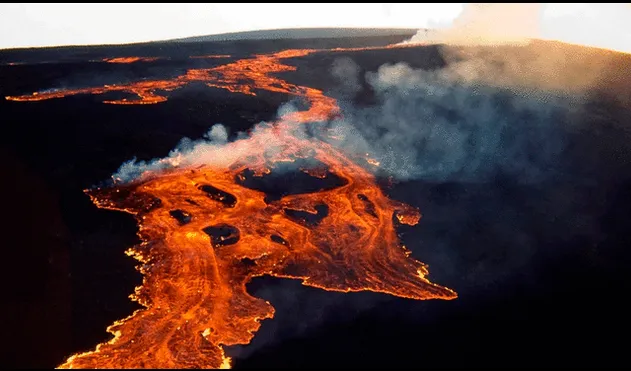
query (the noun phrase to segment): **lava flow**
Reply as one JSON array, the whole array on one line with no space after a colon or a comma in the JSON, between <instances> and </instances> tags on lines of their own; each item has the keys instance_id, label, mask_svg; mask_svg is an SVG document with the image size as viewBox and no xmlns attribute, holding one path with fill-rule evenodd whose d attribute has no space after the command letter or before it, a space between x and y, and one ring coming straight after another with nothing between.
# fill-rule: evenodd
<instances>
[{"instance_id":1,"label":"lava flow","mask_svg":"<svg viewBox=\"0 0 631 371\"><path fill-rule=\"evenodd\" d=\"M178 89L192 82L205 82L208 86L227 89L233 92L255 95L254 90L259 89L289 94L297 96L308 96L314 106L311 111L324 111L328 106L335 105L334 100L325 96L318 90L289 84L283 80L269 75L271 73L294 71L297 68L280 63L281 59L305 56L314 52L329 51L337 52L346 51L372 50L388 48L405 48L413 46L400 44L381 47L353 48L339 48L328 50L288 50L268 55L257 55L252 58L244 59L228 64L206 69L189 69L186 74L167 80L148 80L125 84L114 84L97 87L70 89L58 89L18 96L5 96L6 100L27 102L44 100L82 94L90 94L97 95L114 92L133 94L137 98L131 99L106 100L102 103L115 104L152 104L164 102L168 99L163 95L158 94L159 91L166 92ZM115 63L130 63L149 58L133 57L123 57L106 60ZM309 113L300 113L305 120L313 119ZM215 58L225 58L229 55L216 55ZM203 58L211 58L210 55Z\"/></svg>"},{"instance_id":2,"label":"lava flow","mask_svg":"<svg viewBox=\"0 0 631 371\"><path fill-rule=\"evenodd\" d=\"M116 58L109 58L103 59L104 62L111 63L121 63L125 64L139 62L139 61L146 62L152 62L157 60L160 58L154 57L120 57Z\"/></svg>"},{"instance_id":3,"label":"lava flow","mask_svg":"<svg viewBox=\"0 0 631 371\"><path fill-rule=\"evenodd\" d=\"M254 90L258 89L304 97L308 97L313 107L306 113L299 113L306 118L315 116L324 119L328 113L329 107L336 107L334 99L325 96L319 90L293 85L268 74L273 73L295 71L295 67L282 64L281 59L307 55L316 50L290 50L270 55L258 55L252 58L244 59L228 64L206 69L189 69L187 73L169 80L150 80L125 84L114 84L97 87L74 89L62 89L20 96L7 96L6 100L17 101L37 101L82 94L102 94L112 92L119 92L135 94L138 98L132 99L107 100L103 103L118 104L153 104L167 101L166 97L157 93L159 91L172 91L192 82L203 82L212 87L227 89L232 92L237 92L256 96Z\"/></svg>"},{"instance_id":4,"label":"lava flow","mask_svg":"<svg viewBox=\"0 0 631 371\"><path fill-rule=\"evenodd\" d=\"M410 252L401 245L395 228L397 223L415 225L421 217L417 209L389 199L378 186L373 175L330 144L295 134L301 123L326 120L339 112L336 101L315 89L291 84L271 74L296 69L281 63L281 59L306 55L314 50L290 50L269 55L262 55L209 69L194 69L173 80L147 82L87 90L50 93L41 99L83 93L100 93L111 89L135 92L141 99L126 103L144 103L157 97L155 90L171 90L191 81L204 81L210 86L253 95L259 89L302 97L310 103L310 109L285 115L276 122L257 128L248 138L209 148L202 159L172 164L172 169L145 173L130 183L117 182L114 187L85 190L98 207L125 211L136 216L142 243L128 250L128 254L139 260L143 283L131 297L146 307L107 328L115 338L97 346L96 350L72 356L59 368L229 368L231 359L224 354L223 346L248 344L260 326L260 320L273 317L274 309L269 302L250 296L245 285L254 277L265 275L303 280L304 285L342 292L368 290L413 299L454 299L454 291L429 282L425 265L409 256ZM286 192L278 198L271 198L256 183L291 163L317 186L299 194Z\"/></svg>"}]
</instances>

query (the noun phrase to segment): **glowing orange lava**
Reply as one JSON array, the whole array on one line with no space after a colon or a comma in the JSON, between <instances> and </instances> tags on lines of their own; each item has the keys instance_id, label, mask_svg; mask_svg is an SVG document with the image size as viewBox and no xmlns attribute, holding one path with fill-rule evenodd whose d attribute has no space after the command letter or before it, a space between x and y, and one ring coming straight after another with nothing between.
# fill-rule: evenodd
<instances>
[{"instance_id":1,"label":"glowing orange lava","mask_svg":"<svg viewBox=\"0 0 631 371\"><path fill-rule=\"evenodd\" d=\"M158 60L160 58L154 57L121 57L117 58L107 58L102 60L109 63L125 63L123 64L131 63L140 62L138 61L146 62L150 62Z\"/></svg>"},{"instance_id":2,"label":"glowing orange lava","mask_svg":"<svg viewBox=\"0 0 631 371\"><path fill-rule=\"evenodd\" d=\"M156 92L161 91L172 91L180 88L189 83L197 81L206 82L208 86L226 89L230 91L252 95L256 95L254 90L259 89L299 96L309 96L314 106L311 111L320 111L335 100L324 96L319 90L289 84L281 79L268 75L272 73L294 71L295 67L280 64L280 59L299 57L324 50L308 49L310 50L288 50L268 55L257 55L252 58L243 59L229 64L207 69L191 69L185 74L169 80L153 80L124 84L113 84L100 87L94 87L74 89L61 89L52 91L40 92L19 96L8 96L4 98L11 101L38 101L82 94L90 94L97 95L112 92L120 92L136 95L135 99L108 100L103 102L110 104L153 104L163 102L168 99ZM346 51L374 50L388 48L400 48L415 47L408 45L398 44L384 47L352 48L338 48L330 50L335 52ZM140 57L128 57L122 59L131 60ZM309 117L308 113L301 114L304 118Z\"/></svg>"},{"instance_id":3,"label":"glowing orange lava","mask_svg":"<svg viewBox=\"0 0 631 371\"><path fill-rule=\"evenodd\" d=\"M306 285L339 292L368 290L413 299L455 299L453 290L429 282L426 265L412 258L400 242L395 228L397 223L415 225L421 216L417 209L389 199L381 190L370 172L327 143L295 134L300 124L328 119L339 111L336 101L315 89L292 84L271 75L296 69L281 63L281 59L307 55L316 50L290 50L268 55L259 55L210 69L193 69L174 79L69 91L63 91L8 98L25 101L61 97L72 94L100 94L111 90L135 93L140 98L123 103L155 103L166 100L155 91L176 89L191 81L202 81L211 86L254 96L257 89L304 97L311 104L308 110L286 114L276 122L258 129L249 137L216 148L209 158L225 157L226 165L194 164L143 175L131 183L86 191L97 207L125 211L136 216L142 243L127 252L139 261L144 284L131 297L146 307L107 328L115 337L92 351L72 356L59 368L229 368L230 360L224 353L223 346L248 344L260 326L260 320L273 317L274 309L269 302L250 296L245 286L253 277L268 275L301 280ZM317 180L336 178L338 183L306 193L286 195L278 200L266 199L266 194L246 183L272 174L283 163L298 162L303 159L314 159L323 165L299 169ZM366 159L375 167L377 161Z\"/></svg>"}]
</instances>

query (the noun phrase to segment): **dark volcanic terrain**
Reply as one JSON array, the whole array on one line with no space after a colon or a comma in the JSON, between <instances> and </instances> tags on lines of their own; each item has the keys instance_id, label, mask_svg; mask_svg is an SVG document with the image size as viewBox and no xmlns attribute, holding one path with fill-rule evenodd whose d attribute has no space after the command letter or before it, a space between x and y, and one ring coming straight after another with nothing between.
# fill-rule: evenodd
<instances>
[{"instance_id":1,"label":"dark volcanic terrain","mask_svg":"<svg viewBox=\"0 0 631 371\"><path fill-rule=\"evenodd\" d=\"M301 286L299 282L262 277L248 285L252 294L270 301L277 310L274 319L266 320L250 345L227 350L234 356L234 367L296 367L565 366L607 366L628 364L624 337L631 329L626 294L631 287L627 272L631 261L631 95L631 56L551 42L536 42L528 47L450 48L440 46L318 53L283 61L299 69L280 74L286 81L323 90L325 94L340 96L340 83L330 72L337 59L350 57L359 68L361 89L346 99L358 108L379 105L379 97L364 76L383 65L404 62L415 69L437 70L476 52L496 64L497 56L516 55L514 64L497 66L510 84L482 76L483 91L494 96L498 114L510 126L509 136L528 136L533 130L528 119L511 119L510 100L501 99L505 87L551 91L556 95L581 96L581 113L546 122L563 140L563 147L553 159L554 175L536 182L522 182L520 172L498 171L483 179L411 177L383 187L392 198L419 207L423 216L417 227L401 226L400 237L416 258L430 265L430 280L454 289L460 296L454 301L414 301L372 293L342 294ZM5 295L2 301L3 335L0 360L6 368L54 368L74 353L89 350L110 337L105 328L140 307L127 297L141 281L135 261L123 252L137 242L136 225L131 215L96 208L82 191L110 177L122 163L134 157L142 161L165 156L185 137L199 139L216 122L228 127L231 139L262 121L271 121L289 96L261 91L253 96L192 84L166 94L168 101L152 105L103 105L106 95L79 95L36 102L0 101L3 134L0 138L0 173L5 215L2 225ZM122 46L0 50L0 97L21 95L44 90L95 86L177 76L189 69L221 65L251 55L291 49L382 46L402 41L410 35L343 38L137 44ZM126 64L106 63L104 57L159 57L156 61ZM532 142L530 154L542 151L544 139ZM206 55L230 55L214 59L188 58ZM419 140L417 156L424 157L423 143Z\"/></svg>"}]
</instances>

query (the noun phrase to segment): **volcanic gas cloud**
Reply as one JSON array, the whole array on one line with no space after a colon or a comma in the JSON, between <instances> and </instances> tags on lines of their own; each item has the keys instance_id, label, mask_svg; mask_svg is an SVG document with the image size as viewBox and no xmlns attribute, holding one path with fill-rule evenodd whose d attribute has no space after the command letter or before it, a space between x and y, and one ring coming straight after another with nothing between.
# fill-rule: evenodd
<instances>
[{"instance_id":1,"label":"volcanic gas cloud","mask_svg":"<svg viewBox=\"0 0 631 371\"><path fill-rule=\"evenodd\" d=\"M249 343L260 325L259 320L273 317L274 309L270 303L246 293L246 284L254 277L263 275L299 279L306 285L341 292L369 290L412 299L453 299L457 295L453 291L430 282L425 264L411 258L397 237L396 224L415 225L421 217L417 209L389 199L378 186L370 169L377 164L369 159L354 162L328 143L296 134L304 123L326 120L339 113L336 101L313 88L294 85L273 76L277 72L291 71L296 68L282 64L282 59L306 55L316 50L288 50L270 55L259 55L210 69L193 69L173 80L160 80L73 90L65 90L7 98L18 101L34 101L76 94L100 94L113 91L134 93L139 99L111 101L105 103L130 104L158 103L168 99L157 92L174 90L192 81L203 81L209 86L254 96L260 90L289 94L309 101L309 109L282 115L278 121L258 127L248 138L207 148L198 156L170 157L129 182L117 181L113 187L85 190L98 207L124 211L136 215L142 244L128 249L128 254L139 260L144 281L131 297L146 307L107 328L115 337L92 351L71 356L60 368L208 368L231 367L222 347ZM306 193L287 194L278 199L268 197L256 184L285 164L294 164L315 186Z\"/></svg>"}]
</instances>

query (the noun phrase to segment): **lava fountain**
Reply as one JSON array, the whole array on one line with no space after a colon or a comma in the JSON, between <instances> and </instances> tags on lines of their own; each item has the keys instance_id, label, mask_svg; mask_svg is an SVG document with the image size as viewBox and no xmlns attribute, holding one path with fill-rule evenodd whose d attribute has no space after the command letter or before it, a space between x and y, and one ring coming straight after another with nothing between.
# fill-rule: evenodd
<instances>
[{"instance_id":1,"label":"lava fountain","mask_svg":"<svg viewBox=\"0 0 631 371\"><path fill-rule=\"evenodd\" d=\"M328 143L297 134L302 124L326 120L339 113L337 102L316 89L290 84L272 74L296 69L282 63L282 59L306 55L317 50L289 50L267 55L259 55L210 69L193 69L171 80L160 80L73 90L65 90L7 98L16 101L34 101L76 94L101 94L112 90L137 94L137 99L104 102L122 104L157 103L168 99L157 92L174 90L192 81L203 81L209 86L254 96L259 89L303 98L309 102L309 109L284 115L276 122L257 128L248 138L213 147L206 156L223 160L210 163L172 163L170 169L144 173L133 181L85 191L98 207L123 211L134 215L139 225L141 243L126 252L142 263L138 268L143 275L143 283L130 297L145 307L107 328L115 336L92 351L71 356L60 368L229 368L231 359L224 354L223 346L248 344L260 326L260 320L274 317L274 309L270 303L247 294L246 285L253 277L265 275L301 280L304 285L340 292L373 291L411 299L455 299L456 292L428 281L426 265L410 257L410 252L400 243L395 229L397 224L415 225L421 216L417 209L390 199L382 192L371 172ZM307 192L272 199L251 184L269 175L282 165L303 161L318 166L297 166L301 171L316 181L335 180Z\"/></svg>"}]
</instances>

